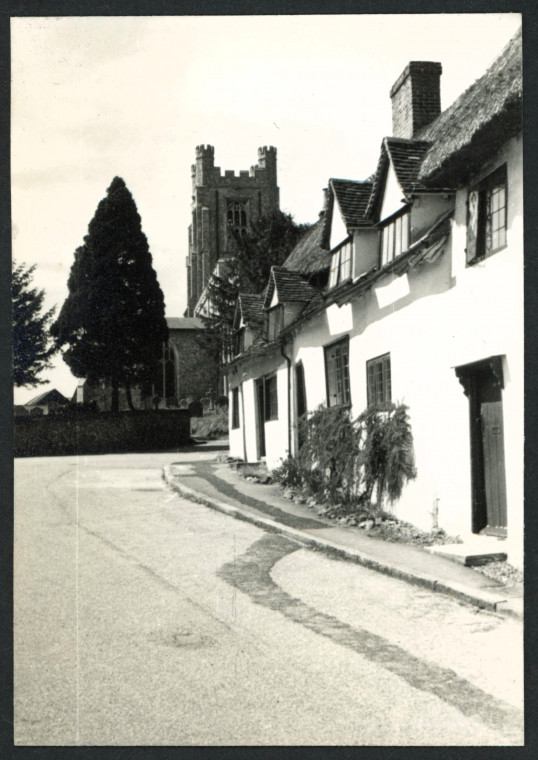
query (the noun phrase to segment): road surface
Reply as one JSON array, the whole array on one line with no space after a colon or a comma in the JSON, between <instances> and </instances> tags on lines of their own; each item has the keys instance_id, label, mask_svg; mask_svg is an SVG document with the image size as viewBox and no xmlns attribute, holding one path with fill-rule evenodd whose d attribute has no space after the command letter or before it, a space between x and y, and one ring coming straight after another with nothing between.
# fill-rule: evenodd
<instances>
[{"instance_id":1,"label":"road surface","mask_svg":"<svg viewBox=\"0 0 538 760\"><path fill-rule=\"evenodd\" d=\"M197 452L24 459L15 461L14 672L15 745L493 745L522 743L522 632L520 623L462 605L431 592L304 548L287 539L180 498L165 486L161 474L163 465L215 456L215 452Z\"/></svg>"}]
</instances>

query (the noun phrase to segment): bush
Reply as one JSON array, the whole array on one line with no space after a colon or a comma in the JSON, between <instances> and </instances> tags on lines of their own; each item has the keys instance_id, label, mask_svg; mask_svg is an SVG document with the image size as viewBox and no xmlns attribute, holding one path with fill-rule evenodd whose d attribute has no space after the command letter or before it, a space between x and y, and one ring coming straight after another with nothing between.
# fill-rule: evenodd
<instances>
[{"instance_id":1,"label":"bush","mask_svg":"<svg viewBox=\"0 0 538 760\"><path fill-rule=\"evenodd\" d=\"M376 514L382 510L385 498L392 502L399 498L406 482L416 477L414 463L412 434L406 405L389 404L385 409L368 409L353 421L346 409L320 407L312 413L303 417L299 423L299 439L301 443L297 456L286 460L273 474L282 484L295 488L300 488L318 500L332 504L341 504L352 510L358 507L362 510L375 507ZM372 504L374 492L376 504Z\"/></svg>"},{"instance_id":2,"label":"bush","mask_svg":"<svg viewBox=\"0 0 538 760\"><path fill-rule=\"evenodd\" d=\"M195 417L191 418L191 436L209 439L215 439L228 437L228 410L220 406L214 411L207 414L203 417Z\"/></svg>"}]
</instances>

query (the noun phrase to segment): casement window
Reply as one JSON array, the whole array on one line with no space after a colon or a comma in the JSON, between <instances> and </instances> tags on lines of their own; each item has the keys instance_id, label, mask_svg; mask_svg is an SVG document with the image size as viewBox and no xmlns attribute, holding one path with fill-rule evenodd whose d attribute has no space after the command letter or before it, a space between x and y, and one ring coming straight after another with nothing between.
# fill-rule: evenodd
<instances>
[{"instance_id":1,"label":"casement window","mask_svg":"<svg viewBox=\"0 0 538 760\"><path fill-rule=\"evenodd\" d=\"M228 201L227 206L227 219L228 227L238 232L242 235L246 233L248 225L247 222L247 203L244 201Z\"/></svg>"},{"instance_id":2,"label":"casement window","mask_svg":"<svg viewBox=\"0 0 538 760\"><path fill-rule=\"evenodd\" d=\"M232 389L232 418L231 425L232 429L236 429L240 427L239 416L239 388L237 387Z\"/></svg>"},{"instance_id":3,"label":"casement window","mask_svg":"<svg viewBox=\"0 0 538 760\"><path fill-rule=\"evenodd\" d=\"M267 337L269 341L275 340L278 336L283 326L283 308L281 304L272 308L267 313Z\"/></svg>"},{"instance_id":4,"label":"casement window","mask_svg":"<svg viewBox=\"0 0 538 760\"><path fill-rule=\"evenodd\" d=\"M351 278L352 252L352 241L348 240L332 253L331 266L328 288L331 289Z\"/></svg>"},{"instance_id":5,"label":"casement window","mask_svg":"<svg viewBox=\"0 0 538 760\"><path fill-rule=\"evenodd\" d=\"M409 237L410 213L407 211L393 219L382 227L381 232L381 266L386 265L402 253L408 250L409 246Z\"/></svg>"},{"instance_id":6,"label":"casement window","mask_svg":"<svg viewBox=\"0 0 538 760\"><path fill-rule=\"evenodd\" d=\"M235 332L235 341L234 350L236 356L244 352L245 348L245 334L246 330L244 326Z\"/></svg>"},{"instance_id":7,"label":"casement window","mask_svg":"<svg viewBox=\"0 0 538 760\"><path fill-rule=\"evenodd\" d=\"M367 393L368 407L382 407L391 402L391 377L390 354L388 353L367 361Z\"/></svg>"},{"instance_id":8,"label":"casement window","mask_svg":"<svg viewBox=\"0 0 538 760\"><path fill-rule=\"evenodd\" d=\"M327 392L327 404L329 407L350 404L349 356L349 340L346 338L324 348Z\"/></svg>"},{"instance_id":9,"label":"casement window","mask_svg":"<svg viewBox=\"0 0 538 760\"><path fill-rule=\"evenodd\" d=\"M269 421L278 419L278 405L277 382L277 375L273 375L264 379L264 417L265 421Z\"/></svg>"},{"instance_id":10,"label":"casement window","mask_svg":"<svg viewBox=\"0 0 538 760\"><path fill-rule=\"evenodd\" d=\"M467 240L466 259L468 266L483 259L505 247L507 243L507 182L506 165L503 165L469 191L467 211Z\"/></svg>"}]
</instances>

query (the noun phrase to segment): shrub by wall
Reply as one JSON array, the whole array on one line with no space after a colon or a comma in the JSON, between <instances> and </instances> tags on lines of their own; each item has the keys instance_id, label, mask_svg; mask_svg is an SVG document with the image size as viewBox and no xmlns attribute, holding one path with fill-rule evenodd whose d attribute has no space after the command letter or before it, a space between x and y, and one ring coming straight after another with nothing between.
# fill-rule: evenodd
<instances>
[{"instance_id":1,"label":"shrub by wall","mask_svg":"<svg viewBox=\"0 0 538 760\"><path fill-rule=\"evenodd\" d=\"M187 410L170 410L123 412L118 414L77 411L75 406L73 413L38 417L19 417L14 419L14 457L118 453L141 451L161 451L187 445L190 441L190 416Z\"/></svg>"},{"instance_id":2,"label":"shrub by wall","mask_svg":"<svg viewBox=\"0 0 538 760\"><path fill-rule=\"evenodd\" d=\"M321 407L301 419L299 426L299 439L301 443L297 456L287 460L272 474L284 484L302 490L323 502L346 505L352 510L357 507L379 513L387 502L394 502L399 498L406 482L416 477L413 448L413 439L406 405L388 404L382 409L367 409L356 419L351 419L347 409Z\"/></svg>"}]
</instances>

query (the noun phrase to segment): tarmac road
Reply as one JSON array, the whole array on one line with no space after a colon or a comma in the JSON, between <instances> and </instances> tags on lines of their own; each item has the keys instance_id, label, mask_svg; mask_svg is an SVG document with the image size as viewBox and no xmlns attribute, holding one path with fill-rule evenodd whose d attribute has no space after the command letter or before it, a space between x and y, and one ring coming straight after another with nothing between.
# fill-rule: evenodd
<instances>
[{"instance_id":1,"label":"tarmac road","mask_svg":"<svg viewBox=\"0 0 538 760\"><path fill-rule=\"evenodd\" d=\"M21 459L15 465L15 571L14 575L15 745L493 745L522 743L522 626L519 622L477 610L364 568L309 551L290 540L184 500L166 488L161 474L164 464L193 462L216 452L200 450L180 453Z\"/></svg>"}]
</instances>

